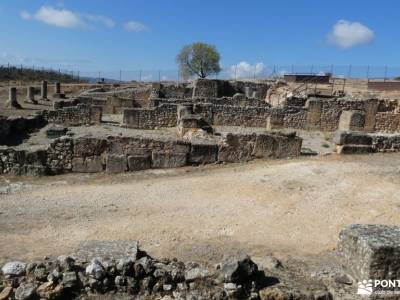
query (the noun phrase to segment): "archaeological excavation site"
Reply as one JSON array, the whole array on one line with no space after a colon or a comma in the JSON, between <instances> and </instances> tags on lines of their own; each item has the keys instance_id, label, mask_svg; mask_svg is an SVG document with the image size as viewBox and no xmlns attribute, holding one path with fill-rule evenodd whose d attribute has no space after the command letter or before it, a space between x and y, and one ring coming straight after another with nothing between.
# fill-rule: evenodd
<instances>
[{"instance_id":1,"label":"archaeological excavation site","mask_svg":"<svg viewBox=\"0 0 400 300\"><path fill-rule=\"evenodd\" d=\"M61 83L43 81L38 84L3 87L1 91L0 162L1 179L0 226L2 240L0 251L1 270L0 299L261 299L265 300L298 299L364 299L357 292L365 280L396 281L400 276L400 227L396 226L399 214L400 104L397 92L373 89L363 80L338 80L317 75L299 79L289 76L259 80L233 80L197 79L186 82ZM394 292L384 298L400 299Z\"/></svg>"},{"instance_id":2,"label":"archaeological excavation site","mask_svg":"<svg viewBox=\"0 0 400 300\"><path fill-rule=\"evenodd\" d=\"M96 0L0 0L0 195L0 300L400 300L400 77L398 32L400 4L399 0L273 1Z\"/></svg>"}]
</instances>

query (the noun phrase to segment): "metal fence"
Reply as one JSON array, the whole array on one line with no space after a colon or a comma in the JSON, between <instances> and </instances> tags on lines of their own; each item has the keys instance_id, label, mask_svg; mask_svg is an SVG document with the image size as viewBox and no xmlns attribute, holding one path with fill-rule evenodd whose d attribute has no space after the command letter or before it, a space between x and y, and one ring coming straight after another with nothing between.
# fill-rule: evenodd
<instances>
[{"instance_id":1,"label":"metal fence","mask_svg":"<svg viewBox=\"0 0 400 300\"><path fill-rule=\"evenodd\" d=\"M400 67L376 66L338 65L265 65L261 64L249 65L243 65L239 64L227 68L223 68L219 74L210 76L210 78L225 79L264 79L281 77L285 74L323 74L330 73L334 77L353 79L375 79L388 80L400 77ZM158 81L184 81L178 69L140 70L107 70L89 71L81 70L77 68L68 70L59 68L48 68L33 66L12 66L8 64L6 65L0 65L0 75L8 70L20 70L21 72L25 70L42 72L50 74L68 75L73 77L75 80L95 82L103 80L110 82L139 81L145 82ZM0 77L0 80L5 80Z\"/></svg>"}]
</instances>

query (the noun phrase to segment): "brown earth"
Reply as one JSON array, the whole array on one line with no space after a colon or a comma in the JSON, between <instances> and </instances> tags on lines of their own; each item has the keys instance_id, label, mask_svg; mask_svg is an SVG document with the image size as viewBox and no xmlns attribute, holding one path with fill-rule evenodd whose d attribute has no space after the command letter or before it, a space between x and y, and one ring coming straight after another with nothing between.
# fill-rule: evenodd
<instances>
[{"instance_id":1,"label":"brown earth","mask_svg":"<svg viewBox=\"0 0 400 300\"><path fill-rule=\"evenodd\" d=\"M255 257L261 257L271 253L281 258L294 257L308 259L334 249L341 226L352 223L388 223L399 224L400 202L400 154L376 154L365 156L342 156L332 155L292 160L256 161L249 163L148 171L110 176L102 174L91 175L75 174L42 178L2 178L0 200L0 263L12 259L32 259L69 253L83 240L140 240L141 247L153 255L175 257L185 260L216 261L225 253L242 249Z\"/></svg>"}]
</instances>

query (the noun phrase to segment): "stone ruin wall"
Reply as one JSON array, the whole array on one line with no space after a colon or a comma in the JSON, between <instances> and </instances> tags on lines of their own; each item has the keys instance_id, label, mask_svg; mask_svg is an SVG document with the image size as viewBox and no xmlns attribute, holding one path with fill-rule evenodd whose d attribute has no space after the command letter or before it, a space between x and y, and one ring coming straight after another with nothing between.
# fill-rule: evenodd
<instances>
[{"instance_id":1,"label":"stone ruin wall","mask_svg":"<svg viewBox=\"0 0 400 300\"><path fill-rule=\"evenodd\" d=\"M43 117L47 122L57 124L61 124L69 126L92 125L101 123L102 113L102 108L98 106L92 105L79 104L75 106L68 106L63 108L50 111L46 110L42 112Z\"/></svg>"},{"instance_id":2,"label":"stone ruin wall","mask_svg":"<svg viewBox=\"0 0 400 300\"><path fill-rule=\"evenodd\" d=\"M375 126L375 130L381 132L400 132L400 113L377 113L376 118Z\"/></svg>"},{"instance_id":3,"label":"stone ruin wall","mask_svg":"<svg viewBox=\"0 0 400 300\"><path fill-rule=\"evenodd\" d=\"M242 97L238 97L233 97L210 98L202 97L198 97L190 99L186 98L170 98L166 99L162 98L155 98L151 99L152 105L150 106L154 107L158 106L162 104L176 104L195 103L193 104L201 103L205 103L214 105L237 106L241 107L245 106L256 107L271 107L271 105L263 101L258 100L260 99Z\"/></svg>"},{"instance_id":4,"label":"stone ruin wall","mask_svg":"<svg viewBox=\"0 0 400 300\"><path fill-rule=\"evenodd\" d=\"M110 173L118 173L128 171L134 171L152 168L173 168L196 164L206 164L218 162L236 162L247 161L257 158L272 158L295 157L300 155L302 139L293 135L273 134L253 134L249 135L229 134L218 142L199 143L180 140L155 139L151 138L111 136L105 139L84 137L80 138L63 137L53 140L49 146L31 150L20 150L9 147L0 149L0 173L16 175L35 175L58 174L68 172L85 172L92 173L106 171Z\"/></svg>"},{"instance_id":5,"label":"stone ruin wall","mask_svg":"<svg viewBox=\"0 0 400 300\"><path fill-rule=\"evenodd\" d=\"M155 99L155 103L163 103L158 106L148 109L128 109L124 110L124 124L129 127L144 129L152 129L160 127L172 127L176 126L176 110L177 104L190 103L194 103L194 108L195 112L201 115L209 122L214 125L231 126L266 127L267 119L272 115L277 115L281 117L281 128L289 128L309 130L330 131L335 131L339 129L340 117L344 111L362 111L365 115L365 122L364 127L365 131L372 131L380 129L386 125L381 125L386 117L386 122L390 123L386 130L391 131L398 131L398 123L392 120L398 118L398 114L377 113L377 107L378 105L376 100L361 101L351 101L343 99L324 100L318 99L312 99L308 100L305 107L287 106L279 108L267 105L251 106L227 105L220 105L216 103L226 104L231 100L237 105L239 100L232 100L233 98L198 98L187 101L177 99L165 100Z\"/></svg>"},{"instance_id":6,"label":"stone ruin wall","mask_svg":"<svg viewBox=\"0 0 400 300\"><path fill-rule=\"evenodd\" d=\"M177 104L162 104L162 105L149 109L140 108L138 109L125 109L123 112L123 124L128 127L142 129L153 129L163 127L173 127L177 125Z\"/></svg>"},{"instance_id":7,"label":"stone ruin wall","mask_svg":"<svg viewBox=\"0 0 400 300\"><path fill-rule=\"evenodd\" d=\"M130 98L114 97L113 96L105 98L81 96L71 100L63 100L54 102L53 108L56 110L67 107L75 106L79 104L83 104L91 106L101 107L104 114L121 114L125 108L137 108L141 106L134 100Z\"/></svg>"}]
</instances>

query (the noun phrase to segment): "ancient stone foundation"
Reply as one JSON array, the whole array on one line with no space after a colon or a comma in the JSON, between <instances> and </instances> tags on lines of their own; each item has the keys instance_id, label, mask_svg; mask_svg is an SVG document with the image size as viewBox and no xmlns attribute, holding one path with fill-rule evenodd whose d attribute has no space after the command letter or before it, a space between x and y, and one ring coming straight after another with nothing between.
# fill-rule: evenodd
<instances>
[{"instance_id":1,"label":"ancient stone foundation","mask_svg":"<svg viewBox=\"0 0 400 300\"><path fill-rule=\"evenodd\" d=\"M396 152L400 151L400 134L370 134L358 132L338 132L335 136L334 141L337 146L337 152L341 154L361 154L379 152Z\"/></svg>"},{"instance_id":2,"label":"ancient stone foundation","mask_svg":"<svg viewBox=\"0 0 400 300\"><path fill-rule=\"evenodd\" d=\"M27 156L35 157L36 151L30 153L25 150L16 150L11 147L0 151L2 162L0 162L0 172L4 174L27 175L33 175L32 167L36 170L39 175L46 174L58 174L68 172L79 172L94 173L98 172L119 173L127 171L135 171L153 168L175 168L190 165L206 164L218 162L240 162L252 160L258 158L287 158L299 156L301 148L302 139L297 137L293 134L286 134L273 133L269 134L229 134L217 141L190 142L183 140L177 140L155 139L139 137L130 137L110 136L104 139L98 138L73 138L66 136L54 139L49 146L40 149L40 159L26 159Z\"/></svg>"}]
</instances>

